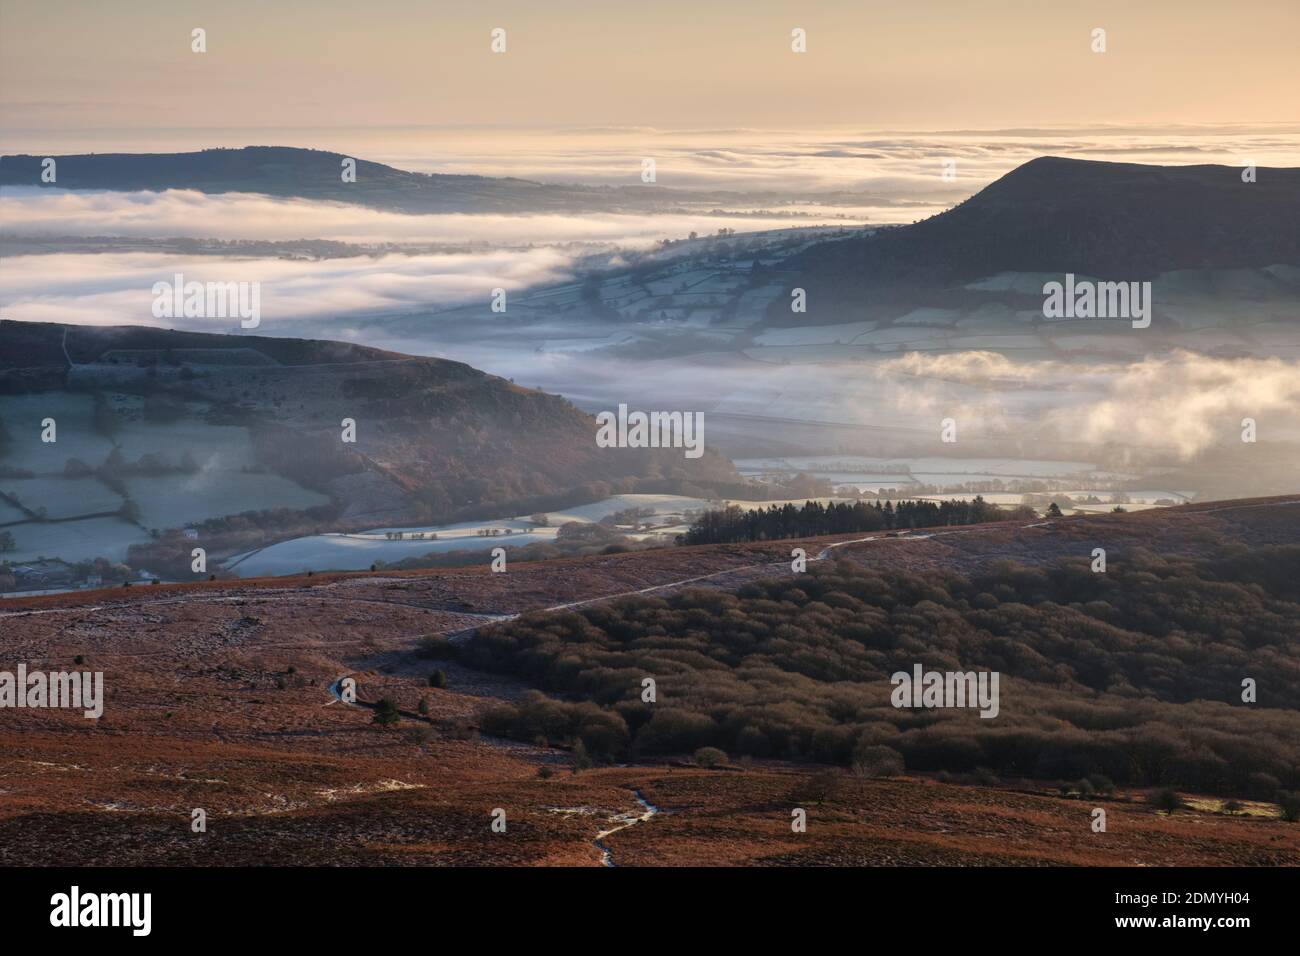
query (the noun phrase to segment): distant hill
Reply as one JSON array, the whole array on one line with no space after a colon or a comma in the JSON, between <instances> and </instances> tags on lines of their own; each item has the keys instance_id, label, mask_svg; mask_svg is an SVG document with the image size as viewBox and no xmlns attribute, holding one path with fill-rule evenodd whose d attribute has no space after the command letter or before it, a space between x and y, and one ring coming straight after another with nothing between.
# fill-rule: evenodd
<instances>
[{"instance_id":1,"label":"distant hill","mask_svg":"<svg viewBox=\"0 0 1300 956\"><path fill-rule=\"evenodd\" d=\"M234 348L254 350L276 363L288 366L373 361L377 359L409 359L402 354L343 342L250 336L236 336L138 326L86 326L0 320L0 382L6 372L47 367L66 369L69 363L79 365L95 363L109 350L193 349ZM436 363L444 360L426 359L421 361Z\"/></svg>"},{"instance_id":2,"label":"distant hill","mask_svg":"<svg viewBox=\"0 0 1300 956\"><path fill-rule=\"evenodd\" d=\"M782 263L798 277L790 282L841 306L917 288L933 288L1006 272L1067 272L1104 278L1140 281L1171 270L1226 269L1300 263L1300 168L1259 168L1256 183L1243 183L1241 168L1211 165L1168 167L1042 157L1018 167L952 209L921 222L871 235L817 244Z\"/></svg>"},{"instance_id":3,"label":"distant hill","mask_svg":"<svg viewBox=\"0 0 1300 956\"><path fill-rule=\"evenodd\" d=\"M724 202L730 194L685 192L657 186L595 187L544 184L523 179L409 172L356 157L356 182L342 182L342 163L347 154L321 150L276 146L251 146L162 154L88 154L56 156L57 188L126 191L194 190L205 193L250 192L274 196L329 200L413 213L569 210L610 210ZM0 157L0 186L40 186L42 156L14 155Z\"/></svg>"},{"instance_id":4,"label":"distant hill","mask_svg":"<svg viewBox=\"0 0 1300 956\"><path fill-rule=\"evenodd\" d=\"M25 409L69 408L47 466L23 466L35 475L9 473L10 478L62 476L65 458L83 458L91 471L100 467L107 439L119 446L118 434L130 434L137 443L173 432L184 437L156 446L164 462L188 452L199 462L229 439L230 426L247 430L250 463L227 468L278 475L330 498L340 519L428 520L518 513L630 491L698 490L740 484L731 462L709 450L700 459L686 459L681 449L598 449L595 420L560 396L529 390L456 361L412 356L338 342L184 332L137 327L93 327L0 321L0 418L7 427L0 436L0 468L37 460L40 415ZM356 443L341 441L342 420L356 422ZM259 501L249 500L238 510L258 510ZM93 424L89 412L89 396L97 396Z\"/></svg>"}]
</instances>

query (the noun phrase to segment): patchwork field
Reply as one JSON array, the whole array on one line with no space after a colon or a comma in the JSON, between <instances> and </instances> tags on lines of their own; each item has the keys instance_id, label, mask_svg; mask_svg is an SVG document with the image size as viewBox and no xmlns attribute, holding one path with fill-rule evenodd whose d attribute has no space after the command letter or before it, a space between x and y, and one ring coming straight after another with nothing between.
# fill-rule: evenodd
<instances>
[{"instance_id":1,"label":"patchwork field","mask_svg":"<svg viewBox=\"0 0 1300 956\"><path fill-rule=\"evenodd\" d=\"M328 503L328 496L304 488L283 477L272 474L203 470L192 475L159 477L140 477L127 479L126 484L132 499L140 504L140 524L150 528L174 528L196 523L215 517L270 508L308 508Z\"/></svg>"},{"instance_id":2,"label":"patchwork field","mask_svg":"<svg viewBox=\"0 0 1300 956\"><path fill-rule=\"evenodd\" d=\"M122 496L95 478L46 477L26 479L0 479L0 490L17 501L21 507L33 512L42 512L51 519L58 519L116 511L122 507L124 500Z\"/></svg>"},{"instance_id":3,"label":"patchwork field","mask_svg":"<svg viewBox=\"0 0 1300 956\"><path fill-rule=\"evenodd\" d=\"M70 562L89 560L100 557L120 561L124 559L131 544L142 543L150 539L146 531L131 523L115 517L102 517L55 523L28 523L12 526L7 529L15 539L15 550L5 553L4 559L13 562L31 561L43 557Z\"/></svg>"}]
</instances>

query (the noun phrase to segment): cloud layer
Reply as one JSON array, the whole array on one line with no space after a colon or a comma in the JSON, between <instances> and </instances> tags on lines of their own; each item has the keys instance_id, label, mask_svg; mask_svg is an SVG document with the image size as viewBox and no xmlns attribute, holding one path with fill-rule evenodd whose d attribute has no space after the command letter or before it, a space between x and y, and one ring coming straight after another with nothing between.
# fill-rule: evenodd
<instances>
[{"instance_id":1,"label":"cloud layer","mask_svg":"<svg viewBox=\"0 0 1300 956\"><path fill-rule=\"evenodd\" d=\"M493 288L515 289L567 279L575 257L551 246L525 250L492 250L469 254L361 256L320 261L133 253L32 255L7 258L0 280L0 314L9 319L101 325L128 324L171 326L177 322L152 316L153 284L182 273L186 282L257 282L261 284L261 312L265 322L458 305L479 299L487 302Z\"/></svg>"},{"instance_id":2,"label":"cloud layer","mask_svg":"<svg viewBox=\"0 0 1300 956\"><path fill-rule=\"evenodd\" d=\"M1043 155L1157 164L1294 165L1300 152L1300 125L1264 127L1059 128L911 133L850 131L593 129L547 130L443 128L209 131L45 133L0 133L4 152L54 155L87 151L171 151L264 144L324 148L418 172L511 176L547 182L639 186L643 159L655 159L658 185L672 188L762 192L797 205L835 192L859 194L847 207L878 223L910 222L959 201L1024 162ZM340 211L278 207L277 216L300 229L292 238L325 236L329 230L392 239L429 235L430 225L406 221L432 217L374 216L347 221ZM585 236L645 235L635 224L596 217ZM521 224L518 241L543 241L573 227L540 221ZM157 209L160 225L177 230L166 235L193 235L183 217L187 200L175 199L175 210ZM467 238L491 228L494 217L469 217ZM5 209L7 229L22 225L25 208ZM431 227L441 235L461 227L455 218ZM73 208L31 214L75 216L80 210ZM664 221L660 233L671 236L680 224ZM945 161L953 162L954 179L944 179ZM258 210L243 210L252 222Z\"/></svg>"},{"instance_id":3,"label":"cloud layer","mask_svg":"<svg viewBox=\"0 0 1300 956\"><path fill-rule=\"evenodd\" d=\"M385 211L341 203L277 198L245 193L206 194L189 190L168 190L160 193L75 191L36 187L10 187L0 192L0 215L6 234L18 236L69 236L275 240L323 239L368 244L396 243L509 244L593 242L645 247L662 238L684 237L692 231L711 234L724 225L742 232L811 224L808 219L793 216L627 215L607 213L544 215L455 214L414 215Z\"/></svg>"},{"instance_id":4,"label":"cloud layer","mask_svg":"<svg viewBox=\"0 0 1300 956\"><path fill-rule=\"evenodd\" d=\"M1053 437L1097 445L1110 444L1171 449L1184 460L1229 437L1239 437L1242 419L1254 419L1268 438L1293 433L1300 425L1300 364L1276 358L1218 358L1180 349L1168 355L1153 355L1128 363L1019 362L997 353L978 351L939 355L913 353L882 364L879 371L917 378L918 384L901 397L904 403L943 407L928 382L953 382L986 390L1012 385L1022 389L1051 390L1058 398L1041 423ZM997 395L983 415L1006 416L1008 397Z\"/></svg>"}]
</instances>

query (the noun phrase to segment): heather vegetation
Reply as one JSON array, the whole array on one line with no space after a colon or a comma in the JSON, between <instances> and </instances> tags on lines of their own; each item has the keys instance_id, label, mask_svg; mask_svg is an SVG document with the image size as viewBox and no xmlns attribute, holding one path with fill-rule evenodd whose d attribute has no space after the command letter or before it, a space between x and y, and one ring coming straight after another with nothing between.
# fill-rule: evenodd
<instances>
[{"instance_id":1,"label":"heather vegetation","mask_svg":"<svg viewBox=\"0 0 1300 956\"><path fill-rule=\"evenodd\" d=\"M1098 779L1131 786L1172 787L1265 799L1300 786L1300 661L1295 653L1300 621L1300 546L1243 547L1223 544L1215 558L1172 558L1140 549L1112 555L1108 573L1093 573L1084 559L1036 569L1005 562L973 575L868 570L846 557L810 565L808 572L748 585L736 593L696 588L665 597L636 597L574 611L533 614L479 631L461 653L470 665L517 674L545 691L490 709L482 719L485 732L526 740L581 741L593 758L618 759L692 753L713 746L729 755L807 760L853 767L868 775L929 771L1065 780ZM1001 710L995 719L982 719L974 709L910 709L891 706L889 676L917 665L944 671L996 670L1001 674ZM1245 677L1258 682L1258 703L1241 700ZM644 677L656 679L657 702L642 702Z\"/></svg>"}]
</instances>

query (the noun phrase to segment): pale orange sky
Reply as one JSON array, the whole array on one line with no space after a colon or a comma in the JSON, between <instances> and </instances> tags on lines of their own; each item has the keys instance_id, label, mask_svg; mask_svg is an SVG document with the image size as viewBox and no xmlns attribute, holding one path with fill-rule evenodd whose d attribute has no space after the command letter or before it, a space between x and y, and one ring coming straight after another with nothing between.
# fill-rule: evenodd
<instances>
[{"instance_id":1,"label":"pale orange sky","mask_svg":"<svg viewBox=\"0 0 1300 956\"><path fill-rule=\"evenodd\" d=\"M92 0L0 0L0 123L11 129L411 125L650 126L661 128L809 128L839 125L920 129L1009 127L1019 124L1261 123L1300 120L1300 76L1294 47L1300 32L1300 0L1271 0L1234 4L1211 0L817 0L781 3L751 0L440 2L425 0L224 0L103 3ZM507 53L489 52L491 28L507 29ZM190 52L190 30L206 28L208 53ZM791 53L790 30L807 30L808 53ZM1092 28L1107 30L1107 53L1090 52Z\"/></svg>"}]
</instances>

